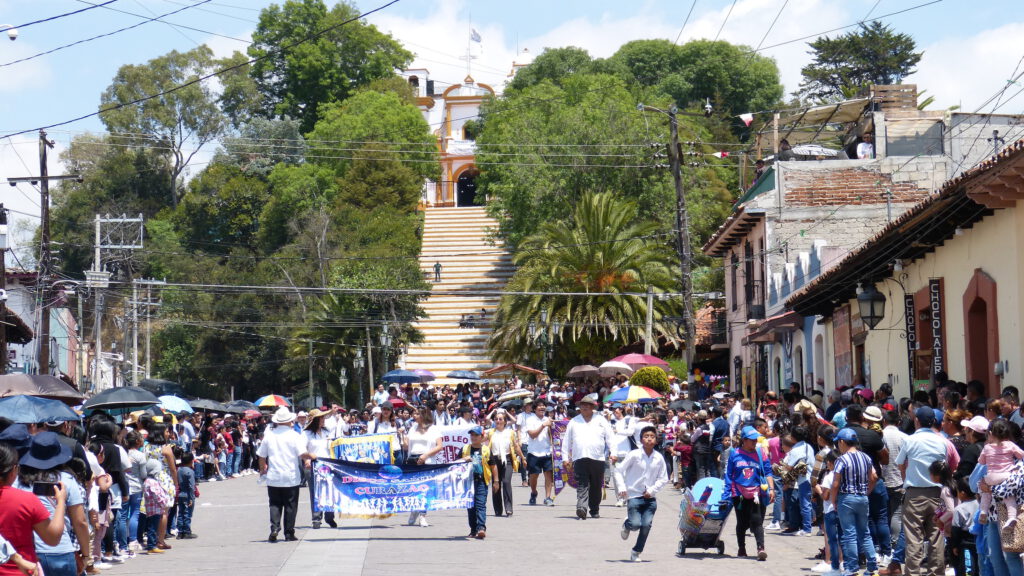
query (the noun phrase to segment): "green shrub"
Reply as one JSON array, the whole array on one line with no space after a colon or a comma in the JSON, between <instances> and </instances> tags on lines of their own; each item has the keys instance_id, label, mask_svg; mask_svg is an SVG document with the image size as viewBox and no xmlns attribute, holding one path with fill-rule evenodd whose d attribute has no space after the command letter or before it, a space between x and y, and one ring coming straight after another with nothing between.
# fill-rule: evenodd
<instances>
[{"instance_id":1,"label":"green shrub","mask_svg":"<svg viewBox=\"0 0 1024 576\"><path fill-rule=\"evenodd\" d=\"M667 375L662 369L654 366L649 366L640 369L635 372L630 379L630 384L636 386L641 386L649 388L663 395L670 393L670 387Z\"/></svg>"}]
</instances>

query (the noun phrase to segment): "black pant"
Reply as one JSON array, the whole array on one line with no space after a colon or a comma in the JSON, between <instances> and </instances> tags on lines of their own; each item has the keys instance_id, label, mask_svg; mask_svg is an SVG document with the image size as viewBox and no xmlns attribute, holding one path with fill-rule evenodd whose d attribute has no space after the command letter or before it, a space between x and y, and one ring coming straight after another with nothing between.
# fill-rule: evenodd
<instances>
[{"instance_id":1,"label":"black pant","mask_svg":"<svg viewBox=\"0 0 1024 576\"><path fill-rule=\"evenodd\" d=\"M718 477L718 466L716 456L712 451L712 453L700 454L695 454L695 460L697 471L697 480L709 477Z\"/></svg>"},{"instance_id":2,"label":"black pant","mask_svg":"<svg viewBox=\"0 0 1024 576\"><path fill-rule=\"evenodd\" d=\"M758 550L762 550L764 546L763 520L766 508L765 503L755 503L753 499L749 500L734 496L733 501L736 517L737 548L741 553L745 553L745 535L748 529L753 532Z\"/></svg>"},{"instance_id":3,"label":"black pant","mask_svg":"<svg viewBox=\"0 0 1024 576\"><path fill-rule=\"evenodd\" d=\"M513 467L510 461L503 462L497 459L496 464L498 474L492 481L498 483L499 491L492 491L492 500L495 516L501 516L506 513L510 515L513 513L512 486L512 481Z\"/></svg>"},{"instance_id":4,"label":"black pant","mask_svg":"<svg viewBox=\"0 0 1024 576\"><path fill-rule=\"evenodd\" d=\"M284 520L284 532L286 536L294 536L295 530L295 522L300 491L299 485L290 487L267 487L269 500L271 532L280 533L282 513Z\"/></svg>"},{"instance_id":5,"label":"black pant","mask_svg":"<svg viewBox=\"0 0 1024 576\"><path fill-rule=\"evenodd\" d=\"M577 510L589 510L590 516L598 516L602 496L605 462L587 458L581 458L573 462L573 469L577 483Z\"/></svg>"}]
</instances>

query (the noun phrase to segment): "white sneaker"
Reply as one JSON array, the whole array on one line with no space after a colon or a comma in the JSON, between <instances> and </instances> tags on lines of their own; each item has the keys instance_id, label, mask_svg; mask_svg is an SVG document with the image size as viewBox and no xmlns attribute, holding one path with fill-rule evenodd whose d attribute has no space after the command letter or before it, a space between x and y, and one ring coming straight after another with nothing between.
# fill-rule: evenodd
<instances>
[{"instance_id":1,"label":"white sneaker","mask_svg":"<svg viewBox=\"0 0 1024 576\"><path fill-rule=\"evenodd\" d=\"M420 514L419 518L418 523L419 521L419 526L425 528L430 526L426 516Z\"/></svg>"},{"instance_id":2,"label":"white sneaker","mask_svg":"<svg viewBox=\"0 0 1024 576\"><path fill-rule=\"evenodd\" d=\"M777 521L773 521L769 523L769 524L766 528L766 530L776 531L781 529L780 525Z\"/></svg>"},{"instance_id":3,"label":"white sneaker","mask_svg":"<svg viewBox=\"0 0 1024 576\"><path fill-rule=\"evenodd\" d=\"M831 564L828 562L824 562L824 561L811 568L811 572L819 573L823 574L832 571Z\"/></svg>"},{"instance_id":4,"label":"white sneaker","mask_svg":"<svg viewBox=\"0 0 1024 576\"><path fill-rule=\"evenodd\" d=\"M891 562L891 556L883 555L878 555L876 563L879 568L887 567Z\"/></svg>"},{"instance_id":5,"label":"white sneaker","mask_svg":"<svg viewBox=\"0 0 1024 576\"><path fill-rule=\"evenodd\" d=\"M951 567L947 567L945 571L945 576L954 576L955 574L955 569Z\"/></svg>"},{"instance_id":6,"label":"white sneaker","mask_svg":"<svg viewBox=\"0 0 1024 576\"><path fill-rule=\"evenodd\" d=\"M628 540L630 531L624 524L620 532L620 536L622 540Z\"/></svg>"},{"instance_id":7,"label":"white sneaker","mask_svg":"<svg viewBox=\"0 0 1024 576\"><path fill-rule=\"evenodd\" d=\"M796 536L803 537L809 537L813 535L811 531L807 530L809 531L799 530L801 531L797 531L794 535Z\"/></svg>"},{"instance_id":8,"label":"white sneaker","mask_svg":"<svg viewBox=\"0 0 1024 576\"><path fill-rule=\"evenodd\" d=\"M620 499L619 498L616 502L615 506L618 507L623 507L624 503L624 501Z\"/></svg>"},{"instance_id":9,"label":"white sneaker","mask_svg":"<svg viewBox=\"0 0 1024 576\"><path fill-rule=\"evenodd\" d=\"M212 477L208 479L208 482L218 482L218 478L216 477Z\"/></svg>"},{"instance_id":10,"label":"white sneaker","mask_svg":"<svg viewBox=\"0 0 1024 576\"><path fill-rule=\"evenodd\" d=\"M170 529L169 531L168 529L168 534L172 536L177 536L178 532L178 530L176 529Z\"/></svg>"},{"instance_id":11,"label":"white sneaker","mask_svg":"<svg viewBox=\"0 0 1024 576\"><path fill-rule=\"evenodd\" d=\"M630 560L630 562L641 562L640 558L640 554L634 551L631 551Z\"/></svg>"},{"instance_id":12,"label":"white sneaker","mask_svg":"<svg viewBox=\"0 0 1024 576\"><path fill-rule=\"evenodd\" d=\"M103 569L103 570L112 568L112 565L102 561L100 562L94 562L93 567L99 569Z\"/></svg>"}]
</instances>

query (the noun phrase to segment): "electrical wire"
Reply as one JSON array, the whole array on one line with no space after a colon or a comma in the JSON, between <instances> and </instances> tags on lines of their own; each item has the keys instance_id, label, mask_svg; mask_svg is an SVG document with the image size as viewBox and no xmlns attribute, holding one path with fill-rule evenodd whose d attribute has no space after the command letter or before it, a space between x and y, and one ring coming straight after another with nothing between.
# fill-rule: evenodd
<instances>
[{"instance_id":1,"label":"electrical wire","mask_svg":"<svg viewBox=\"0 0 1024 576\"><path fill-rule=\"evenodd\" d=\"M673 43L674 44L678 45L680 39L692 15L696 5L697 0L693 0L693 1L685 19Z\"/></svg>"},{"instance_id":2,"label":"electrical wire","mask_svg":"<svg viewBox=\"0 0 1024 576\"><path fill-rule=\"evenodd\" d=\"M757 52L763 44L774 27L788 4L789 0L785 0L773 19L768 28L762 37L757 46L754 50L753 53Z\"/></svg>"},{"instance_id":3,"label":"electrical wire","mask_svg":"<svg viewBox=\"0 0 1024 576\"><path fill-rule=\"evenodd\" d=\"M738 0L733 0L733 1L724 19L720 28L716 34L714 41L717 42L728 21L735 6Z\"/></svg>"},{"instance_id":4,"label":"electrical wire","mask_svg":"<svg viewBox=\"0 0 1024 576\"><path fill-rule=\"evenodd\" d=\"M251 44L251 41L230 36L181 24L169 22L162 20L163 16L153 18L163 23L176 29L184 29L247 44ZM144 19L149 19L151 17L126 10L111 7L104 7L104 9ZM179 2L171 2L174 4L181 6L193 7L194 5L189 6ZM76 0L85 4L94 5L86 0ZM144 9L149 10L145 5L141 5ZM185 35L185 37L194 42L195 41ZM211 5L216 5L212 2L207 2ZM167 14L173 14L177 12L171 12Z\"/></svg>"},{"instance_id":5,"label":"electrical wire","mask_svg":"<svg viewBox=\"0 0 1024 576\"><path fill-rule=\"evenodd\" d=\"M85 12L92 9L111 4L118 0L108 0L101 4L92 6L74 11L69 12L42 19L29 22L11 28L23 29L33 25L52 21Z\"/></svg>"}]
</instances>

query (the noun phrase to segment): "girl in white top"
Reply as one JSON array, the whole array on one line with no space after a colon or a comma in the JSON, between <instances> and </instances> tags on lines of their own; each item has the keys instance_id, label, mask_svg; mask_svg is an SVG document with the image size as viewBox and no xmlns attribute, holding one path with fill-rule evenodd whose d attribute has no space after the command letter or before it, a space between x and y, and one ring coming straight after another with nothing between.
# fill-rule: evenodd
<instances>
[{"instance_id":1,"label":"girl in white top","mask_svg":"<svg viewBox=\"0 0 1024 576\"><path fill-rule=\"evenodd\" d=\"M433 413L428 407L420 407L416 412L416 425L407 433L402 436L402 444L406 454L405 465L422 465L435 463L435 456L441 451L443 446L440 431L433 424ZM425 510L411 512L408 522L410 526L414 525L418 522L421 527L429 527Z\"/></svg>"},{"instance_id":2,"label":"girl in white top","mask_svg":"<svg viewBox=\"0 0 1024 576\"><path fill-rule=\"evenodd\" d=\"M330 444L333 439L332 434L325 425L325 419L333 413L333 410L324 413L318 409L312 409L308 415L308 420L303 433L307 446L306 451L316 458L330 458ZM305 461L304 464L306 468L305 472L309 477L308 484L310 492L310 499L312 514L312 525L314 529L319 529L323 520L334 529L337 525L333 512L319 512L312 508L314 501L314 483L311 472L315 469L316 462Z\"/></svg>"}]
</instances>

